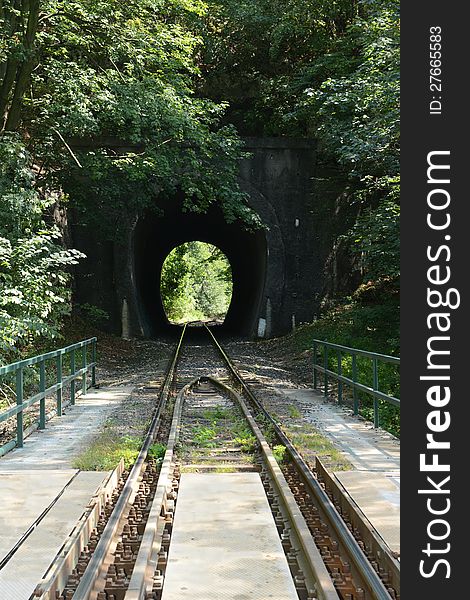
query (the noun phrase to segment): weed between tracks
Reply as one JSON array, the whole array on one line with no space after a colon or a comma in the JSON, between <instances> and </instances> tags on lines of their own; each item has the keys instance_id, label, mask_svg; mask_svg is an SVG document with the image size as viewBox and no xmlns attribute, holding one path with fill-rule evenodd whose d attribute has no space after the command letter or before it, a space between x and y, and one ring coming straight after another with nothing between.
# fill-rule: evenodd
<instances>
[{"instance_id":1,"label":"weed between tracks","mask_svg":"<svg viewBox=\"0 0 470 600\"><path fill-rule=\"evenodd\" d=\"M290 418L294 419L299 418L302 416L302 415L299 409L294 405L289 405L288 410Z\"/></svg>"},{"instance_id":2,"label":"weed between tracks","mask_svg":"<svg viewBox=\"0 0 470 600\"><path fill-rule=\"evenodd\" d=\"M351 465L344 457L341 451L336 448L331 442L312 427L310 432L308 426L304 426L305 431L301 433L296 433L288 430L288 435L293 445L303 454L307 453L314 454L327 464L333 465L335 471L351 469Z\"/></svg>"},{"instance_id":3,"label":"weed between tracks","mask_svg":"<svg viewBox=\"0 0 470 600\"><path fill-rule=\"evenodd\" d=\"M312 425L305 421L297 407L290 405L283 408L283 415L277 414L271 411L271 414L280 425L282 430L293 445L313 470L314 457L318 456L329 470L334 471L350 470L352 466L341 451L337 449L331 441L323 435ZM278 438L273 425L262 413L258 413L255 418L273 452L278 463L282 464L286 456L286 448L278 443Z\"/></svg>"},{"instance_id":4,"label":"weed between tracks","mask_svg":"<svg viewBox=\"0 0 470 600\"><path fill-rule=\"evenodd\" d=\"M256 439L244 418L239 415L236 410L218 406L204 411L202 415L203 420L211 424L199 423L191 428L192 434L192 444L200 448L214 448L223 443L232 443L240 448L241 452L250 453L254 451L256 443ZM199 419L196 413L195 418Z\"/></svg>"},{"instance_id":5,"label":"weed between tracks","mask_svg":"<svg viewBox=\"0 0 470 600\"><path fill-rule=\"evenodd\" d=\"M83 451L72 463L74 468L87 471L93 471L110 470L114 469L123 457L126 469L130 468L136 460L142 446L143 438L139 437L125 436L118 438L114 437L112 432L108 431L97 437L90 447ZM151 445L148 452L148 456L160 462L163 458L167 447L159 442Z\"/></svg>"},{"instance_id":6,"label":"weed between tracks","mask_svg":"<svg viewBox=\"0 0 470 600\"><path fill-rule=\"evenodd\" d=\"M106 470L115 469L122 456L127 469L135 462L150 424L150 416L155 404L155 394L153 390L143 387L136 391L124 402L117 406L106 420L100 431L87 441L81 452L72 460L72 467L84 470ZM161 451L155 444L152 451L158 459Z\"/></svg>"},{"instance_id":7,"label":"weed between tracks","mask_svg":"<svg viewBox=\"0 0 470 600\"><path fill-rule=\"evenodd\" d=\"M235 407L223 405L218 405L208 408L187 406L184 418L184 425L178 446L178 453L184 465L184 472L198 471L203 465L215 473L227 473L239 470L236 463L250 465L254 462L253 454L257 447L256 439L240 411Z\"/></svg>"}]
</instances>

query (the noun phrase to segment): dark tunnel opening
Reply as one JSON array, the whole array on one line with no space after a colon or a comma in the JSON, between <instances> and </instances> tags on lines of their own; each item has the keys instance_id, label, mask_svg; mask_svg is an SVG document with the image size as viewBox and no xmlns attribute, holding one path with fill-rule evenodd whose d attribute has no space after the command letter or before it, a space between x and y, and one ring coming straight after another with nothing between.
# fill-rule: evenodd
<instances>
[{"instance_id":1,"label":"dark tunnel opening","mask_svg":"<svg viewBox=\"0 0 470 600\"><path fill-rule=\"evenodd\" d=\"M219 208L212 208L205 214L185 213L181 212L181 205L177 202L165 210L164 217L148 212L140 218L134 230L133 242L134 254L134 270L140 323L145 336L152 337L175 330L178 326L170 324L165 313L160 293L161 275L163 264L170 251L182 243L197 240L217 246L225 254L231 265L233 286L231 303L223 324L218 327L219 332L242 337L252 337L256 334L260 305L263 295L266 274L267 252L266 236L264 230L247 231L238 223L227 224Z\"/></svg>"}]
</instances>

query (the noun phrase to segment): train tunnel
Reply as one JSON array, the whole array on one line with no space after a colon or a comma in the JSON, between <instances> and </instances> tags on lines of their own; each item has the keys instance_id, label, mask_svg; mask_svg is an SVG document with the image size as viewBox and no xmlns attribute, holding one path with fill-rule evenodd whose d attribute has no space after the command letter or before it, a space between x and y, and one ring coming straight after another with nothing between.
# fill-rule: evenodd
<instances>
[{"instance_id":1,"label":"train tunnel","mask_svg":"<svg viewBox=\"0 0 470 600\"><path fill-rule=\"evenodd\" d=\"M169 253L176 247L185 242L194 241L206 242L218 247L226 256L232 268L232 299L224 323L218 327L220 332L251 338L256 332L266 276L267 252L266 234L264 230L248 231L239 223L228 224L217 207L212 208L206 214L182 213L180 204L176 202L165 210L164 217L150 212L141 217L134 228L133 245L135 285L138 313L142 330L146 332L146 337L154 337L164 332L173 330L176 326L170 324L165 313L160 292L161 273L163 264Z\"/></svg>"}]
</instances>

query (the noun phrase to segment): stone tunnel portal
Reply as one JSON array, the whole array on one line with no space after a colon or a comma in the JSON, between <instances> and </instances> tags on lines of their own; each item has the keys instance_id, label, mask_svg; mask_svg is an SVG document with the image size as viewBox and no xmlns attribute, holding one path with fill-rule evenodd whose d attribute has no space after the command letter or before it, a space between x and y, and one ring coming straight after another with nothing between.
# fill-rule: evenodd
<instances>
[{"instance_id":1,"label":"stone tunnel portal","mask_svg":"<svg viewBox=\"0 0 470 600\"><path fill-rule=\"evenodd\" d=\"M176 202L175 207L166 211L163 217L153 214L147 214L141 217L135 226L133 237L135 285L138 317L141 331L146 337L153 337L176 326L169 324L162 302L160 292L160 281L163 262L171 251L177 246L185 242L198 240L218 247L226 256L232 268L232 300L223 324L219 326L220 330L230 334L250 337L256 334L261 303L266 279L267 247L265 230L247 231L238 223L227 224L219 209L213 209L203 215L191 213L182 213Z\"/></svg>"},{"instance_id":2,"label":"stone tunnel portal","mask_svg":"<svg viewBox=\"0 0 470 600\"><path fill-rule=\"evenodd\" d=\"M103 327L123 337L155 337L172 327L166 317L160 295L160 279L163 262L171 250L181 243L197 240L215 245L226 255L232 267L233 289L232 302L221 330L248 338L268 338L285 334L301 323L310 322L318 310L326 288L325 269L337 235L345 229L339 221L338 195L345 186L331 182L338 179L339 173L317 168L314 141L294 138L246 138L246 148L251 154L240 162L239 178L241 189L247 194L249 205L258 214L267 229L253 232L245 231L240 224L226 224L218 205L204 214L182 212L182 195L177 192L169 199L158 198L157 204L164 210L163 216L151 211L141 215L123 213L117 239L106 239L98 227L72 219L71 235L73 246L88 256L76 266L76 287L74 296L77 304L87 304L101 308L109 317Z\"/></svg>"}]
</instances>

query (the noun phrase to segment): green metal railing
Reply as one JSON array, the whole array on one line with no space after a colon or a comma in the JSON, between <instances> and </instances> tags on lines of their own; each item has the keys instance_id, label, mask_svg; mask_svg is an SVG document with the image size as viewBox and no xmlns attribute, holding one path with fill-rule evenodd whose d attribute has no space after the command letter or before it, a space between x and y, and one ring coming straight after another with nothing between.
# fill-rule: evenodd
<instances>
[{"instance_id":1,"label":"green metal railing","mask_svg":"<svg viewBox=\"0 0 470 600\"><path fill-rule=\"evenodd\" d=\"M4 366L0 366L0 384L5 376L13 377L16 399L16 404L0 413L0 423L16 416L16 439L0 447L0 456L14 447L22 447L24 440L24 423L23 414L25 409L39 402L39 429L44 429L46 421L46 398L52 394L56 393L57 415L62 417L63 407L63 390L66 383L71 383L70 394L70 404L75 404L76 392L75 380L81 379L82 393L86 393L88 371L91 375L91 387L96 385L96 346L97 338L91 338L67 347ZM25 370L38 365L39 371L39 392L25 399ZM47 388L47 368L52 360L55 382ZM69 374L64 376L64 370L68 370ZM68 369L63 369L66 362Z\"/></svg>"},{"instance_id":2,"label":"green metal railing","mask_svg":"<svg viewBox=\"0 0 470 600\"><path fill-rule=\"evenodd\" d=\"M318 390L318 373L322 373L324 397L328 397L328 386L330 377L336 380L338 385L337 392L339 405L343 403L343 385L347 385L352 389L353 397L353 411L356 416L359 411L359 396L357 392L361 391L373 397L374 427L379 427L379 401L381 400L395 406L400 407L399 399L380 390L379 375L379 363L388 363L399 367L400 363L399 358L352 348L315 339L313 343L313 387ZM358 357L364 357L370 360L372 365L371 386L359 381L358 372ZM351 378L344 375L344 360L346 356L351 357ZM332 363L336 366L336 371L331 369ZM322 364L318 364L320 358Z\"/></svg>"}]
</instances>

